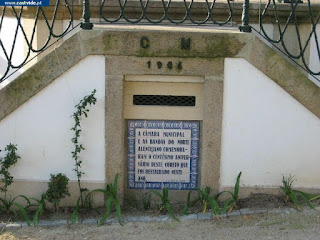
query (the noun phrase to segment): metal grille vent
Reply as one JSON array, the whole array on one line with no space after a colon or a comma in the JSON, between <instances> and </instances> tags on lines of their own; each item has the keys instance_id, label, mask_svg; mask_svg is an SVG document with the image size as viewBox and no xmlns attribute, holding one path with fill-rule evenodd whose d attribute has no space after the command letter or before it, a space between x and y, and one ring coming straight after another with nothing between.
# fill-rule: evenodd
<instances>
[{"instance_id":1,"label":"metal grille vent","mask_svg":"<svg viewBox=\"0 0 320 240\"><path fill-rule=\"evenodd\" d=\"M164 106L195 106L196 97L194 96L182 96L162 95L134 95L133 98L133 105L143 105Z\"/></svg>"}]
</instances>

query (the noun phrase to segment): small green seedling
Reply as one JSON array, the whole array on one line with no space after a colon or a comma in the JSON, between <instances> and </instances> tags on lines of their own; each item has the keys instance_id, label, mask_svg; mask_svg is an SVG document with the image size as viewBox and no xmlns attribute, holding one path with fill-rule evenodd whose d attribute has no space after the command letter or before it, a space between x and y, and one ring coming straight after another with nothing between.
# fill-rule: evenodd
<instances>
[{"instance_id":1,"label":"small green seedling","mask_svg":"<svg viewBox=\"0 0 320 240\"><path fill-rule=\"evenodd\" d=\"M41 199L39 200L35 198L30 198L30 200L32 200L36 202L36 204L30 204L26 207L24 207L21 205L17 203L14 204L19 210L24 218L29 227L31 223L29 216L28 218L27 209L30 207L37 207L37 209L33 217L33 225L37 227L39 216L43 214L46 208L46 204L45 202L46 198L46 194L42 194L41 197Z\"/></svg>"},{"instance_id":2,"label":"small green seedling","mask_svg":"<svg viewBox=\"0 0 320 240\"><path fill-rule=\"evenodd\" d=\"M99 192L100 192L106 195L106 202L105 207L106 205L106 211L104 215L100 221L99 220L98 226L101 226L109 216L110 216L113 205L115 206L117 218L120 225L123 226L121 214L120 200L119 202L117 191L118 190L118 186L117 188L118 182L119 174L116 174L114 181L114 183L108 183L106 189L97 189L92 191Z\"/></svg>"},{"instance_id":3,"label":"small green seedling","mask_svg":"<svg viewBox=\"0 0 320 240\"><path fill-rule=\"evenodd\" d=\"M143 192L142 194L141 192L141 198L144 211L145 210L149 210L151 207L151 203L152 197L151 192L146 192L148 193Z\"/></svg>"},{"instance_id":4,"label":"small green seedling","mask_svg":"<svg viewBox=\"0 0 320 240\"><path fill-rule=\"evenodd\" d=\"M218 199L221 195L225 193L230 194L230 197L225 200L222 211L224 213L231 212L237 205L239 198L240 183L240 179L242 174L242 172L240 172L237 177L233 192L229 191L223 191L219 193L215 196L215 200L218 201Z\"/></svg>"},{"instance_id":5,"label":"small green seedling","mask_svg":"<svg viewBox=\"0 0 320 240\"><path fill-rule=\"evenodd\" d=\"M161 199L161 203L157 205L160 212L168 212L171 218L177 221L181 221L174 215L169 197L169 191L168 187L164 187L166 188L163 188L162 194L156 191L152 190L151 193L155 194L157 196Z\"/></svg>"},{"instance_id":6,"label":"small green seedling","mask_svg":"<svg viewBox=\"0 0 320 240\"><path fill-rule=\"evenodd\" d=\"M283 185L281 188L284 192L285 194L285 198L286 202L290 200L293 202L298 210L301 211L301 205L299 201L299 197L306 203L308 207L312 209L314 208L310 202L310 200L314 200L320 197L320 196L316 196L311 194L305 193L304 192L292 189L292 185L293 183L296 179L293 178L295 177L290 175L287 177L283 177L282 181Z\"/></svg>"},{"instance_id":7,"label":"small green seedling","mask_svg":"<svg viewBox=\"0 0 320 240\"><path fill-rule=\"evenodd\" d=\"M196 202L200 202L201 203L203 208L202 212L204 215L207 211L208 207L208 204L215 216L217 216L221 214L221 211L219 206L217 202L214 198L214 197L210 195L211 189L210 187L205 187L205 189L199 188L197 189L198 193L198 198L192 202L193 206Z\"/></svg>"}]
</instances>

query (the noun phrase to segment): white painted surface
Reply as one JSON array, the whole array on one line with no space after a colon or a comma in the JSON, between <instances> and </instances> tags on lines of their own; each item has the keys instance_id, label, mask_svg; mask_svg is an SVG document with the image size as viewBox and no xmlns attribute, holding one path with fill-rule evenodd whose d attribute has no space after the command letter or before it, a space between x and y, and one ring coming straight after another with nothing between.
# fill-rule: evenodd
<instances>
[{"instance_id":1,"label":"white painted surface","mask_svg":"<svg viewBox=\"0 0 320 240\"><path fill-rule=\"evenodd\" d=\"M4 47L5 51L0 47L0 77L3 76L7 69L7 61L5 52L9 58L12 53L12 61L13 65L18 66L23 62L24 58L24 45L25 41L21 28L17 28L18 20L14 17L3 17L2 27L0 33L0 38ZM16 72L11 76L4 82L0 83L0 89L3 87L15 78L19 76L19 75L25 70L21 69ZM17 37L13 48L13 42L16 32L17 29ZM7 76L14 72L15 69L11 69L7 75ZM22 26L23 24L23 18L22 20Z\"/></svg>"},{"instance_id":2,"label":"white painted surface","mask_svg":"<svg viewBox=\"0 0 320 240\"><path fill-rule=\"evenodd\" d=\"M263 26L265 32L268 37L272 39L274 38L274 25L272 24L264 23ZM255 31L252 31L253 33L254 34L267 45L271 48L273 48L273 46L270 42ZM251 24L252 27L256 30L263 35L265 35L264 34L260 27L260 24Z\"/></svg>"},{"instance_id":3,"label":"white painted surface","mask_svg":"<svg viewBox=\"0 0 320 240\"><path fill-rule=\"evenodd\" d=\"M286 175L293 174L297 180L294 186L301 187L320 188L320 120L271 80L244 59L225 59L225 66L224 102L221 176L221 183L223 187L234 186L236 175L242 170L241 185L248 186L273 187L281 185L282 174Z\"/></svg>"},{"instance_id":4,"label":"white painted surface","mask_svg":"<svg viewBox=\"0 0 320 240\"><path fill-rule=\"evenodd\" d=\"M72 180L76 180L76 173L72 170L74 167L74 161L71 156L71 151L73 151L73 145L71 139L74 133L70 130L74 123L73 119L70 117L75 110L74 106L85 96L91 93L93 89L97 90L96 96L97 100L96 105L91 106L88 118L82 120L82 130L80 140L86 149L79 155L83 161L82 168L85 173L83 180L103 182L105 178L105 140L104 136L105 92L105 61L103 56L89 56L73 67L0 122L0 149L3 149L10 142L18 145L18 152L21 158L16 166L12 168L13 177L17 180L48 180L51 173L63 172Z\"/></svg>"},{"instance_id":5,"label":"white painted surface","mask_svg":"<svg viewBox=\"0 0 320 240\"><path fill-rule=\"evenodd\" d=\"M312 71L316 73L320 72L320 57L318 53L317 45L315 39L315 35L313 34L311 39L310 42L310 52L309 67L311 70ZM320 87L320 76L318 75L314 77L311 75L309 75L309 79L315 83L316 85ZM316 28L316 32L318 39L318 46L320 50L320 24L317 24Z\"/></svg>"}]
</instances>

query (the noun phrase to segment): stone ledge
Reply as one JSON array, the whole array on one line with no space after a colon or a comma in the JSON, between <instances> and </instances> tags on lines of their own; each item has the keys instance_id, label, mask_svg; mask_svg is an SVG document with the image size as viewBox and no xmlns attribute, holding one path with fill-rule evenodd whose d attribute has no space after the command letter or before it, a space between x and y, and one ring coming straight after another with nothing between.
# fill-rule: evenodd
<instances>
[{"instance_id":1,"label":"stone ledge","mask_svg":"<svg viewBox=\"0 0 320 240\"><path fill-rule=\"evenodd\" d=\"M228 58L244 58L270 78L317 116L320 117L320 89L313 83L295 66L290 63L260 40L253 34L246 34L235 31L196 28L167 27L139 28L119 27L118 29L110 28L97 29L77 32L58 47L4 88L0 90L0 121L7 116L30 98L88 55L95 55L116 56L145 58L175 58L200 60L214 60ZM181 46L182 38L190 40L190 48L184 50ZM173 71L171 75L180 75L180 72ZM195 69L202 66L195 65Z\"/></svg>"}]
</instances>

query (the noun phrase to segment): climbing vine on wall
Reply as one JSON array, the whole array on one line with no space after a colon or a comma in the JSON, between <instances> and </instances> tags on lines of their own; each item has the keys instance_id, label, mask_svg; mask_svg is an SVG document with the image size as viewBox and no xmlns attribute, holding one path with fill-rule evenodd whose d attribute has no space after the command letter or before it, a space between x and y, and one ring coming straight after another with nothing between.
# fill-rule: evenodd
<instances>
[{"instance_id":1,"label":"climbing vine on wall","mask_svg":"<svg viewBox=\"0 0 320 240\"><path fill-rule=\"evenodd\" d=\"M75 168L73 169L76 173L77 177L78 185L80 193L80 201L82 206L84 204L84 200L83 195L89 189L85 188L81 188L81 178L83 174L85 174L82 170L81 172L81 167L82 161L79 156L82 150L86 150L85 149L81 143L79 143L80 134L82 130L81 129L81 121L83 117L83 115L86 119L88 117L89 107L90 106L95 104L97 100L95 96L96 90L94 89L91 94L86 96L75 106L76 110L73 114L72 117L74 120L74 125L71 129L74 133L74 137L72 138L72 142L74 145L74 149L72 152L72 157L75 161Z\"/></svg>"}]
</instances>

